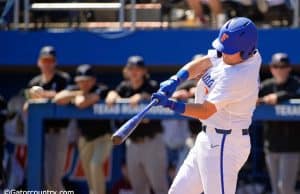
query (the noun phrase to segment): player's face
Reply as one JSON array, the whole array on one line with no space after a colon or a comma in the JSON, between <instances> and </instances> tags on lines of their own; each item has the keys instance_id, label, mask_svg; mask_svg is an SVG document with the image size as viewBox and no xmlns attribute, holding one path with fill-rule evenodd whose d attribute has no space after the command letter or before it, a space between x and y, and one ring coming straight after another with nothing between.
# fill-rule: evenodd
<instances>
[{"instance_id":1,"label":"player's face","mask_svg":"<svg viewBox=\"0 0 300 194\"><path fill-rule=\"evenodd\" d=\"M84 79L76 81L76 83L81 91L88 92L90 91L95 84L96 83L96 79L94 78L86 78L88 79Z\"/></svg>"},{"instance_id":2,"label":"player's face","mask_svg":"<svg viewBox=\"0 0 300 194\"><path fill-rule=\"evenodd\" d=\"M273 76L278 83L282 83L286 81L288 79L291 69L291 67L289 66L280 66L272 65L271 68L271 72Z\"/></svg>"},{"instance_id":3,"label":"player's face","mask_svg":"<svg viewBox=\"0 0 300 194\"><path fill-rule=\"evenodd\" d=\"M234 54L228 54L222 53L222 55L224 63L228 64L229 65L234 65L239 63L242 62L242 59L240 55L240 52L238 52Z\"/></svg>"},{"instance_id":4,"label":"player's face","mask_svg":"<svg viewBox=\"0 0 300 194\"><path fill-rule=\"evenodd\" d=\"M43 57L39 58L38 63L38 67L40 68L42 72L46 72L53 71L55 68L56 63L56 59L55 58L50 56L45 56L47 57Z\"/></svg>"},{"instance_id":5,"label":"player's face","mask_svg":"<svg viewBox=\"0 0 300 194\"><path fill-rule=\"evenodd\" d=\"M145 73L146 75L146 70L143 68L135 66L133 66L131 67L126 69L126 74L128 79L133 82L139 81L143 79L144 79Z\"/></svg>"}]
</instances>

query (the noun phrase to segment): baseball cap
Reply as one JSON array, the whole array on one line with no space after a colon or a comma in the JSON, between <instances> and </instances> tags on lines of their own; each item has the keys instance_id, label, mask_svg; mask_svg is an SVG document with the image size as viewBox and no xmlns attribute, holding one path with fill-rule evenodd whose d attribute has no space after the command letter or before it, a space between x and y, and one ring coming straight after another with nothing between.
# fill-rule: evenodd
<instances>
[{"instance_id":1,"label":"baseball cap","mask_svg":"<svg viewBox=\"0 0 300 194\"><path fill-rule=\"evenodd\" d=\"M56 58L56 52L54 47L52 46L45 46L41 48L39 56L40 58L43 57L52 57Z\"/></svg>"},{"instance_id":2,"label":"baseball cap","mask_svg":"<svg viewBox=\"0 0 300 194\"><path fill-rule=\"evenodd\" d=\"M140 67L144 68L145 66L144 59L140 56L130 56L127 61L126 67Z\"/></svg>"},{"instance_id":3,"label":"baseball cap","mask_svg":"<svg viewBox=\"0 0 300 194\"><path fill-rule=\"evenodd\" d=\"M283 67L290 66L290 61L288 55L285 53L276 53L272 55L272 59L270 63L271 66Z\"/></svg>"},{"instance_id":4,"label":"baseball cap","mask_svg":"<svg viewBox=\"0 0 300 194\"><path fill-rule=\"evenodd\" d=\"M96 75L92 66L88 64L84 64L79 66L78 67L76 70L75 81L78 82L76 81L86 80L91 78L95 78L96 76Z\"/></svg>"}]
</instances>

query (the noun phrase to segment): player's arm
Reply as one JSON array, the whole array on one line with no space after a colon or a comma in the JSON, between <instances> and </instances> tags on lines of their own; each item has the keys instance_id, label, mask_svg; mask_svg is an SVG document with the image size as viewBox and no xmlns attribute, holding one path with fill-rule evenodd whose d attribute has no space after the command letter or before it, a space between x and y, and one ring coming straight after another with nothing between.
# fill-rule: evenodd
<instances>
[{"instance_id":1,"label":"player's arm","mask_svg":"<svg viewBox=\"0 0 300 194\"><path fill-rule=\"evenodd\" d=\"M54 102L60 105L65 105L71 103L74 98L79 95L82 95L82 91L77 90L73 91L69 90L62 90L62 91L57 93L53 99L53 103Z\"/></svg>"},{"instance_id":2,"label":"player's arm","mask_svg":"<svg viewBox=\"0 0 300 194\"><path fill-rule=\"evenodd\" d=\"M54 96L58 93L54 90L43 90L41 93L42 98L46 98L50 99L54 97L56 97Z\"/></svg>"},{"instance_id":3,"label":"player's arm","mask_svg":"<svg viewBox=\"0 0 300 194\"><path fill-rule=\"evenodd\" d=\"M75 105L77 107L81 109L87 108L88 107L96 103L100 100L100 96L98 94L94 93L89 93L91 94L80 95L76 96L73 102Z\"/></svg>"},{"instance_id":4,"label":"player's arm","mask_svg":"<svg viewBox=\"0 0 300 194\"><path fill-rule=\"evenodd\" d=\"M122 99L121 98L117 91L116 90L113 90L109 91L109 92L105 100L106 104L109 106L110 106L114 105L117 101L118 99Z\"/></svg>"},{"instance_id":5,"label":"player's arm","mask_svg":"<svg viewBox=\"0 0 300 194\"><path fill-rule=\"evenodd\" d=\"M205 102L201 104L199 103L186 103L167 98L166 94L161 93L157 92L159 93L153 93L152 98L158 99L159 103L158 104L170 109L185 116L194 117L192 118L201 119L206 119L213 115L213 114L217 112L217 108L214 103L212 103L208 101L203 101Z\"/></svg>"},{"instance_id":6,"label":"player's arm","mask_svg":"<svg viewBox=\"0 0 300 194\"><path fill-rule=\"evenodd\" d=\"M174 75L167 80L161 83L159 91L164 93L169 97L173 94L176 89L178 85L187 80L197 78L205 73L212 65L212 63L209 56L205 56L196 59L190 62L185 65Z\"/></svg>"},{"instance_id":7,"label":"player's arm","mask_svg":"<svg viewBox=\"0 0 300 194\"><path fill-rule=\"evenodd\" d=\"M207 70L208 69L212 66L212 64L208 56L204 56L199 58L198 58L186 64L186 65L179 71L184 70L188 71L188 75L189 75L187 79L193 79L199 76L199 75L203 75Z\"/></svg>"},{"instance_id":8,"label":"player's arm","mask_svg":"<svg viewBox=\"0 0 300 194\"><path fill-rule=\"evenodd\" d=\"M206 119L213 115L213 114L217 112L217 110L216 106L212 103L208 101L206 101L202 104L192 104L194 103L189 104L185 104L185 108L183 113L181 113L182 115L192 117L198 119Z\"/></svg>"}]
</instances>

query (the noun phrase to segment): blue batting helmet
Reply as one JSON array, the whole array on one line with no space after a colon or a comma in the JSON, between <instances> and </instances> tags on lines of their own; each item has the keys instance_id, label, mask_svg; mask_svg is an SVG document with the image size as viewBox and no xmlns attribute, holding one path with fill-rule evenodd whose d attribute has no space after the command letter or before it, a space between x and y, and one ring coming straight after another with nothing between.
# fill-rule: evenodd
<instances>
[{"instance_id":1,"label":"blue batting helmet","mask_svg":"<svg viewBox=\"0 0 300 194\"><path fill-rule=\"evenodd\" d=\"M224 24L221 28L218 36L212 43L213 48L214 48L220 52L227 54L233 54L239 52L241 53L241 56L244 60L250 57L253 53L257 47L258 34L257 31L255 24L249 19L244 17L237 17L232 19L231 19Z\"/></svg>"}]
</instances>

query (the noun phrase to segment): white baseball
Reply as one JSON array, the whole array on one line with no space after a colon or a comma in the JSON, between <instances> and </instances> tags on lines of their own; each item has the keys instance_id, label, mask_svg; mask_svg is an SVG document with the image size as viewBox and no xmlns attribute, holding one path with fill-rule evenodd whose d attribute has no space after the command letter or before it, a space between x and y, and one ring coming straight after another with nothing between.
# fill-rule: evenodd
<instances>
[{"instance_id":1,"label":"white baseball","mask_svg":"<svg viewBox=\"0 0 300 194\"><path fill-rule=\"evenodd\" d=\"M31 92L34 93L38 93L43 91L44 89L42 87L38 86L34 86L31 88Z\"/></svg>"}]
</instances>

